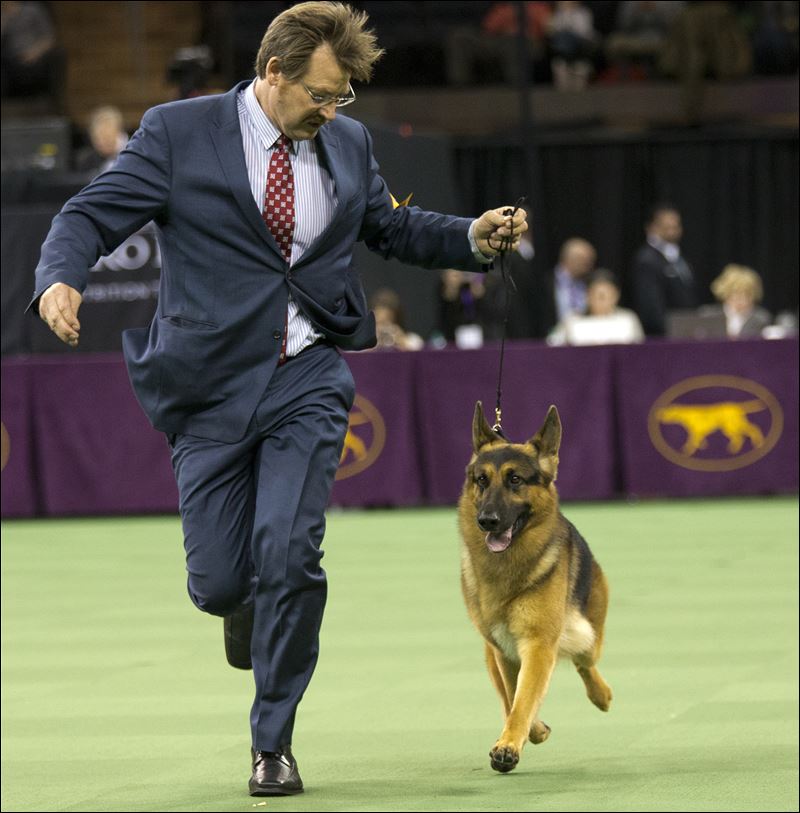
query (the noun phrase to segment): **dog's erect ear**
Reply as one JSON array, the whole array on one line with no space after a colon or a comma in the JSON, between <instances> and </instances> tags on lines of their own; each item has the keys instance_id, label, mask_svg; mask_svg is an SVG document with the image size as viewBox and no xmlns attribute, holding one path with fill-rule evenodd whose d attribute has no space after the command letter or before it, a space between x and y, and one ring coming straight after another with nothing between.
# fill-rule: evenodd
<instances>
[{"instance_id":1,"label":"dog's erect ear","mask_svg":"<svg viewBox=\"0 0 800 813\"><path fill-rule=\"evenodd\" d=\"M559 415L555 406L551 404L544 422L539 431L529 442L536 450L538 454L540 470L552 480L556 479L559 460L558 453L561 441L562 429Z\"/></svg>"},{"instance_id":2,"label":"dog's erect ear","mask_svg":"<svg viewBox=\"0 0 800 813\"><path fill-rule=\"evenodd\" d=\"M489 425L484 415L481 401L477 401L473 419L472 435L473 441L473 448L476 453L486 444L504 440Z\"/></svg>"}]
</instances>

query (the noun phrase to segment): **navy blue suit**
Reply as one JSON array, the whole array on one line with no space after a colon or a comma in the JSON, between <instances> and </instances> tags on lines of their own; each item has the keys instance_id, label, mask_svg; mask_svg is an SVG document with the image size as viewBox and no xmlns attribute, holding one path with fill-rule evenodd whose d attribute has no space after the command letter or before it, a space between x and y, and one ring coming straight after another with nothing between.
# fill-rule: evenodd
<instances>
[{"instance_id":1,"label":"navy blue suit","mask_svg":"<svg viewBox=\"0 0 800 813\"><path fill-rule=\"evenodd\" d=\"M68 202L54 220L37 269L34 302L51 283L63 282L83 292L91 265L151 219L157 226L162 266L158 307L150 328L125 331L123 345L130 378L137 397L153 425L169 437L180 492L190 596L202 610L225 616L244 602L255 601L256 622L252 652L257 691L253 711L253 747L272 751L290 742L295 709L313 671L325 593L325 574L319 564L325 513L354 395L353 377L335 348L362 349L375 345L375 325L352 261L352 248L359 239L383 256L430 268L482 269L471 253L468 237L469 220L406 207L395 208L373 157L369 133L359 122L342 116L323 126L316 137L321 162L335 183L337 204L331 224L290 269L265 225L252 194L243 153L236 95L245 82L225 94L165 104L150 110L114 166ZM310 322L328 340L277 367L289 293Z\"/></svg>"}]
</instances>

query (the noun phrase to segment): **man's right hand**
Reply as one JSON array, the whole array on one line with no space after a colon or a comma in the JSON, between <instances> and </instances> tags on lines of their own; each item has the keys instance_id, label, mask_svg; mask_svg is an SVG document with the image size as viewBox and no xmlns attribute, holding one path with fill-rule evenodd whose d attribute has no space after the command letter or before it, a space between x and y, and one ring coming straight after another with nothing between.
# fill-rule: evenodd
<instances>
[{"instance_id":1,"label":"man's right hand","mask_svg":"<svg viewBox=\"0 0 800 813\"><path fill-rule=\"evenodd\" d=\"M45 290L39 300L39 313L42 319L63 342L74 348L78 345L80 326L77 316L78 310L82 301L82 295L75 289L63 283L55 283Z\"/></svg>"}]
</instances>

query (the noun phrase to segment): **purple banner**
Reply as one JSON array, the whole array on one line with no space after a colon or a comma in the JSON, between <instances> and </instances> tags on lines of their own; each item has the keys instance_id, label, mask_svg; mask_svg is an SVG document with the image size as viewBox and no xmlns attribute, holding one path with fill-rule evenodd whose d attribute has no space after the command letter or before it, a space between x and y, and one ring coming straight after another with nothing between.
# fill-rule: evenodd
<instances>
[{"instance_id":1,"label":"purple banner","mask_svg":"<svg viewBox=\"0 0 800 813\"><path fill-rule=\"evenodd\" d=\"M2 517L28 517L40 515L43 509L37 489L36 474L38 470L31 404L34 381L34 367L26 362L2 362L2 384L0 388L3 437L3 458L7 462L2 472Z\"/></svg>"},{"instance_id":2,"label":"purple banner","mask_svg":"<svg viewBox=\"0 0 800 813\"><path fill-rule=\"evenodd\" d=\"M541 427L550 404L555 404L559 411L563 430L558 481L560 496L571 499L600 499L614 496L615 427L612 392L611 353L608 348L552 348L533 342L506 346L502 387L502 427L507 437L514 442L523 442L531 438ZM474 351L445 350L418 355L417 400L426 490L429 502L435 504L451 504L457 499L464 481L464 471L472 453L471 430L475 402L481 399L489 424L494 423L500 345Z\"/></svg>"},{"instance_id":3,"label":"purple banner","mask_svg":"<svg viewBox=\"0 0 800 813\"><path fill-rule=\"evenodd\" d=\"M558 484L565 499L604 499L620 495L675 496L787 493L798 489L798 341L781 341L690 343L653 342L633 347L549 348L539 343L513 343L506 348L503 379L503 430L512 441L523 442L537 432L551 403L558 407L563 427ZM178 499L164 436L151 428L133 396L121 356L114 354L4 359L2 366L2 421L10 441L10 456L2 477L2 513L4 517L152 512L176 512ZM471 451L471 425L475 401L482 400L488 420L493 423L499 356L497 345L473 351L370 352L344 355L355 376L357 395L331 504L356 507L453 504L458 497Z\"/></svg>"},{"instance_id":4,"label":"purple banner","mask_svg":"<svg viewBox=\"0 0 800 813\"><path fill-rule=\"evenodd\" d=\"M702 342L693 344L655 344L617 349L616 384L620 414L623 491L632 495L706 496L793 492L798 488L798 341L779 341Z\"/></svg>"},{"instance_id":5,"label":"purple banner","mask_svg":"<svg viewBox=\"0 0 800 813\"><path fill-rule=\"evenodd\" d=\"M134 397L121 356L114 354L67 358L63 357L37 358L31 406L37 449L37 480L46 515L104 514L177 511L178 497L165 437L151 427Z\"/></svg>"},{"instance_id":6,"label":"purple banner","mask_svg":"<svg viewBox=\"0 0 800 813\"><path fill-rule=\"evenodd\" d=\"M415 371L413 354L387 351L374 351L362 353L345 353L344 357L354 376L357 392L344 449L330 504L345 507L416 505L424 501L418 445L416 441L414 399Z\"/></svg>"}]
</instances>

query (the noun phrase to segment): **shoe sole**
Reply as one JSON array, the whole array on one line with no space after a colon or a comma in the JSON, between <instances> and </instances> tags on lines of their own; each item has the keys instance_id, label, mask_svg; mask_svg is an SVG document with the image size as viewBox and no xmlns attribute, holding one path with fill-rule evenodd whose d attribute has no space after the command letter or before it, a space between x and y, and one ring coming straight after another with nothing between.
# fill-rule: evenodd
<instances>
[{"instance_id":1,"label":"shoe sole","mask_svg":"<svg viewBox=\"0 0 800 813\"><path fill-rule=\"evenodd\" d=\"M290 789L286 789L275 787L254 786L250 782L249 789L249 794L254 797L271 796L278 796L297 795L304 792L304 788Z\"/></svg>"}]
</instances>

